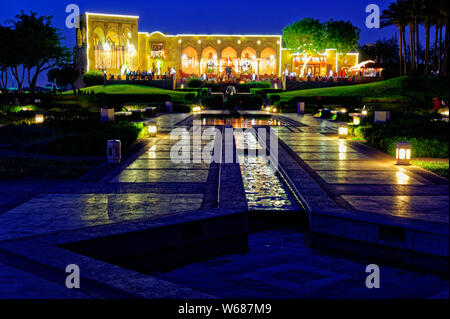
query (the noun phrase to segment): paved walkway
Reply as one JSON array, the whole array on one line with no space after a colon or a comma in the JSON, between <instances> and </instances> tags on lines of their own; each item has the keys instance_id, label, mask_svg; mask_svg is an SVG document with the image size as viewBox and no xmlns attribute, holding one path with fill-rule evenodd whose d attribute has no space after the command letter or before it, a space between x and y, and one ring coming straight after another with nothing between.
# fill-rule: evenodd
<instances>
[{"instance_id":1,"label":"paved walkway","mask_svg":"<svg viewBox=\"0 0 450 319\"><path fill-rule=\"evenodd\" d=\"M300 162L307 171L330 196L343 208L353 208L360 211L389 215L410 219L428 221L449 224L449 193L448 181L424 170L415 166L397 166L394 159L357 141L345 140L340 140L336 138L337 126L333 123L316 119L308 115L289 114L285 116L304 125L294 130L283 127L279 130L279 138L300 158Z\"/></svg>"},{"instance_id":2,"label":"paved walkway","mask_svg":"<svg viewBox=\"0 0 450 319\"><path fill-rule=\"evenodd\" d=\"M149 143L149 147L143 149L136 158L124 163L116 174L106 176L101 182L95 183L73 181L48 183L18 182L13 186L9 180L0 184L0 200L12 207L10 191L17 192L24 191L28 193L28 197L12 198L18 202L24 202L0 215L0 241L15 239L57 232L134 220L159 217L181 212L198 210L204 206L204 199L209 173L209 164L175 163L170 159L170 149L176 141L172 141L167 133L179 122L187 118L190 114L168 114L157 118L161 133Z\"/></svg>"}]
</instances>

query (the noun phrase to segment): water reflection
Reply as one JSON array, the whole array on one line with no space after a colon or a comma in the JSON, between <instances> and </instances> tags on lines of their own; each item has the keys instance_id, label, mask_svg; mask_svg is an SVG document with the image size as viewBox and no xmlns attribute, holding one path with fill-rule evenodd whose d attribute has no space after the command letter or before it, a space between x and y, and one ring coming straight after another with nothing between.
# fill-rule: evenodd
<instances>
[{"instance_id":1,"label":"water reflection","mask_svg":"<svg viewBox=\"0 0 450 319\"><path fill-rule=\"evenodd\" d=\"M299 210L291 194L285 188L285 187L272 170L268 164L266 158L262 155L249 155L254 153L250 151L250 154L245 154L242 152L238 152L238 157L249 209L254 211L259 210ZM242 149L247 146L250 150L263 149L253 134L244 134L241 132L235 132L236 145L238 149Z\"/></svg>"},{"instance_id":2,"label":"water reflection","mask_svg":"<svg viewBox=\"0 0 450 319\"><path fill-rule=\"evenodd\" d=\"M253 118L247 117L212 117L204 116L202 120L203 125L212 126L224 125L231 126L234 128L251 128L255 126L285 126L286 124L280 121L275 120L270 117L257 117Z\"/></svg>"}]
</instances>

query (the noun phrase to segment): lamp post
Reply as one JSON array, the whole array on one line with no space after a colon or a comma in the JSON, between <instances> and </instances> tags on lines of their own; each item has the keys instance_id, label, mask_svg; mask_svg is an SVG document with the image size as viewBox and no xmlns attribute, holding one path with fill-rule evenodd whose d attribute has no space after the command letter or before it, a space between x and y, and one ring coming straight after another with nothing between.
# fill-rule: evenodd
<instances>
[{"instance_id":1,"label":"lamp post","mask_svg":"<svg viewBox=\"0 0 450 319\"><path fill-rule=\"evenodd\" d=\"M35 117L35 123L38 124L42 124L44 121L44 115L42 114L36 114Z\"/></svg>"},{"instance_id":2,"label":"lamp post","mask_svg":"<svg viewBox=\"0 0 450 319\"><path fill-rule=\"evenodd\" d=\"M348 135L348 126L346 125L340 125L338 129L338 135L339 139L346 139Z\"/></svg>"},{"instance_id":3,"label":"lamp post","mask_svg":"<svg viewBox=\"0 0 450 319\"><path fill-rule=\"evenodd\" d=\"M156 137L157 135L157 126L156 122L150 122L148 126L148 131L149 137Z\"/></svg>"},{"instance_id":4,"label":"lamp post","mask_svg":"<svg viewBox=\"0 0 450 319\"><path fill-rule=\"evenodd\" d=\"M396 146L396 155L397 165L410 165L411 155L412 151L412 147L411 143L405 142L398 142Z\"/></svg>"}]
</instances>

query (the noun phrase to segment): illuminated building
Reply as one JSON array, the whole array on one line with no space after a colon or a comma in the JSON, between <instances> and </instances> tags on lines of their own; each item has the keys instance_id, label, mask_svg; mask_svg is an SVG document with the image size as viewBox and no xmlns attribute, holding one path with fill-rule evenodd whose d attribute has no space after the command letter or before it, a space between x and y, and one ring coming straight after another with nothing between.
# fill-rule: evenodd
<instances>
[{"instance_id":1,"label":"illuminated building","mask_svg":"<svg viewBox=\"0 0 450 319\"><path fill-rule=\"evenodd\" d=\"M303 64L302 57L282 48L282 35L266 35L188 34L168 35L158 31L150 32L139 32L138 27L139 17L135 16L86 13L80 17L80 27L77 31L76 59L78 64L84 72L96 70L114 75L123 75L128 71L151 72L155 75L170 74L174 69L179 77L200 76L206 73L209 78L226 74L230 74L242 76L263 75L281 76L282 72L299 74L300 69ZM328 76L336 71L336 50L327 50L318 56L312 57L306 68L305 75L316 76ZM358 64L358 54L352 53L342 58L340 69L344 70Z\"/></svg>"}]
</instances>

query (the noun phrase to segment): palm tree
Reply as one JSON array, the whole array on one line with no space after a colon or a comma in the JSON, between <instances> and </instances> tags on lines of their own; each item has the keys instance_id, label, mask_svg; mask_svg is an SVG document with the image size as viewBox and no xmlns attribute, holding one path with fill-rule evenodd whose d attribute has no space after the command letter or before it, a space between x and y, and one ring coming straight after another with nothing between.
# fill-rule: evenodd
<instances>
[{"instance_id":1,"label":"palm tree","mask_svg":"<svg viewBox=\"0 0 450 319\"><path fill-rule=\"evenodd\" d=\"M400 75L407 73L406 66L406 50L405 31L408 21L404 5L404 2L400 1L396 3L394 2L389 5L388 9L384 10L381 17L382 22L381 23L382 27L392 26L396 26L398 30L399 34L399 61ZM402 65L404 65L404 70L403 72ZM404 63L401 62L404 61Z\"/></svg>"},{"instance_id":2,"label":"palm tree","mask_svg":"<svg viewBox=\"0 0 450 319\"><path fill-rule=\"evenodd\" d=\"M421 17L424 23L426 38L425 48L424 69L424 74L426 75L428 74L429 62L430 38L430 30L434 20L435 14L435 8L433 4L434 2L431 0L426 0L423 2L423 6L424 5Z\"/></svg>"},{"instance_id":3,"label":"palm tree","mask_svg":"<svg viewBox=\"0 0 450 319\"><path fill-rule=\"evenodd\" d=\"M442 5L440 12L443 18L443 25L445 26L444 47L444 57L443 62L441 66L440 73L444 75L444 76L448 75L448 52L449 46L450 36L448 32L449 20L449 12L450 6L448 2L443 2ZM441 34L442 32L442 27L441 29Z\"/></svg>"}]
</instances>

